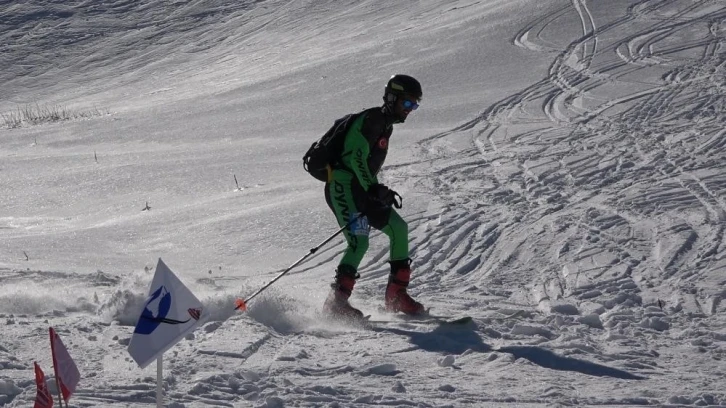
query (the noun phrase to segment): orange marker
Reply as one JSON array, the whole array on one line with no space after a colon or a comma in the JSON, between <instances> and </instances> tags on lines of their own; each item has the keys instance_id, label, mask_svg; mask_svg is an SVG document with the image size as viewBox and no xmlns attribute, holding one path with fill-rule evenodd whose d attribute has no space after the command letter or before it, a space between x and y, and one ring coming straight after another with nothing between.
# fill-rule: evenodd
<instances>
[{"instance_id":1,"label":"orange marker","mask_svg":"<svg viewBox=\"0 0 726 408\"><path fill-rule=\"evenodd\" d=\"M247 310L247 306L244 300L240 299L236 299L235 302L236 307L234 308L237 310L245 311Z\"/></svg>"}]
</instances>

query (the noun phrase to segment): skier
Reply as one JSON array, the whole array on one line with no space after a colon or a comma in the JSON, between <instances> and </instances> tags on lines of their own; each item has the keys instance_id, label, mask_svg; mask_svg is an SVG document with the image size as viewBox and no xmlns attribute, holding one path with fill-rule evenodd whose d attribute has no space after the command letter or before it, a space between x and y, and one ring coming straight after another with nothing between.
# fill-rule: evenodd
<instances>
[{"instance_id":1,"label":"skier","mask_svg":"<svg viewBox=\"0 0 726 408\"><path fill-rule=\"evenodd\" d=\"M348 302L359 275L358 267L369 246L369 232L372 227L385 233L390 241L390 264L391 270L385 294L385 308L391 312L401 312L411 315L424 313L424 307L407 293L411 272L408 243L408 225L392 207L400 208L400 195L377 181L377 176L385 160L394 124L404 123L410 113L418 108L422 95L421 84L411 76L398 74L391 77L385 88L383 106L364 110L355 120L345 135L342 153L329 174L328 181L325 185L325 199L341 227L351 223L344 232L348 245L337 268L331 291L324 304L324 313L333 318L358 319L363 318L363 313Z\"/></svg>"}]
</instances>

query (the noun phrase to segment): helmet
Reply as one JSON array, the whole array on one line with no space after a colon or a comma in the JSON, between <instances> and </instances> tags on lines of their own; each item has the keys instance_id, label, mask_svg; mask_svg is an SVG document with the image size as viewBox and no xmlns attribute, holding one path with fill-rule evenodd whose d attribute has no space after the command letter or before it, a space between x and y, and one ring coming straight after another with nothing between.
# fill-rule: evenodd
<instances>
[{"instance_id":1,"label":"helmet","mask_svg":"<svg viewBox=\"0 0 726 408\"><path fill-rule=\"evenodd\" d=\"M422 91L421 84L414 78L410 76L401 74L396 74L390 78L385 88L384 98L385 106L391 109L400 95L408 95L420 99L422 98Z\"/></svg>"}]
</instances>

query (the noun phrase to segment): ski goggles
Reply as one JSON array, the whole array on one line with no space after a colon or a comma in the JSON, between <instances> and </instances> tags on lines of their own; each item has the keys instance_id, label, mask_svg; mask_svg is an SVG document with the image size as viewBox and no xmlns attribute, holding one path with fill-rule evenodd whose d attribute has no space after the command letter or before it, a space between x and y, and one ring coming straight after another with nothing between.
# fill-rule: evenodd
<instances>
[{"instance_id":1,"label":"ski goggles","mask_svg":"<svg viewBox=\"0 0 726 408\"><path fill-rule=\"evenodd\" d=\"M419 105L416 100L404 99L402 103L403 108L407 110L416 110L419 106Z\"/></svg>"}]
</instances>

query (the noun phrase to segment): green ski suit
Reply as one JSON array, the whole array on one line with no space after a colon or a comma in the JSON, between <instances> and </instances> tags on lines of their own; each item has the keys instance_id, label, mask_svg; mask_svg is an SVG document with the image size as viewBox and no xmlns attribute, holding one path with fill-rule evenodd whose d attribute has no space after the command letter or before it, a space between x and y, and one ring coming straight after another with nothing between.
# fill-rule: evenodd
<instances>
[{"instance_id":1,"label":"green ski suit","mask_svg":"<svg viewBox=\"0 0 726 408\"><path fill-rule=\"evenodd\" d=\"M345 270L349 274L357 274L357 270L369 246L369 232L372 227L385 233L390 239L390 261L400 261L408 259L409 254L408 241L408 225L393 208L375 210L368 203L368 190L371 185L378 183L377 176L386 158L389 140L396 120L385 113L381 107L366 110L359 115L345 136L343 151L339 163L334 166L329 179L325 186L325 197L328 205L336 216L338 224L342 227L361 214L366 214L347 228L344 233L348 246L339 264L339 271Z\"/></svg>"}]
</instances>

